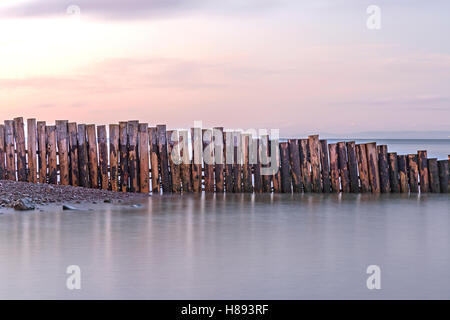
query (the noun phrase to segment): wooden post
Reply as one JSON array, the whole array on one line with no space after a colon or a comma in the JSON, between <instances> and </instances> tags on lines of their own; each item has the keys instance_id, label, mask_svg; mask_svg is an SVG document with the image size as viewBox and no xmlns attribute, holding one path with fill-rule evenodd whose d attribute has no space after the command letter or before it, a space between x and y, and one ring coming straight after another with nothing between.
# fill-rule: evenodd
<instances>
[{"instance_id":1,"label":"wooden post","mask_svg":"<svg viewBox=\"0 0 450 320\"><path fill-rule=\"evenodd\" d=\"M429 178L429 186L431 190L432 193L439 193L441 192L440 187L439 172L437 159L435 158L430 158L432 159L428 159L428 165L427 163Z\"/></svg>"},{"instance_id":2,"label":"wooden post","mask_svg":"<svg viewBox=\"0 0 450 320\"><path fill-rule=\"evenodd\" d=\"M399 176L400 192L403 193L407 193L409 192L408 171L408 163L407 156L405 155L398 155L398 164Z\"/></svg>"},{"instance_id":3,"label":"wooden post","mask_svg":"<svg viewBox=\"0 0 450 320\"><path fill-rule=\"evenodd\" d=\"M358 144L355 146L356 150L357 160L358 162L359 176L361 188L360 187L361 192L365 193L370 192L370 185L368 167L367 155L366 146L365 144Z\"/></svg>"},{"instance_id":4,"label":"wooden post","mask_svg":"<svg viewBox=\"0 0 450 320\"><path fill-rule=\"evenodd\" d=\"M91 125L86 125L86 129L88 146L88 155L89 173L91 188L99 188L98 171L98 159L97 148L96 129L94 124L89 124Z\"/></svg>"},{"instance_id":5,"label":"wooden post","mask_svg":"<svg viewBox=\"0 0 450 320\"><path fill-rule=\"evenodd\" d=\"M418 158L416 154L412 154L408 155L409 176L410 193L417 193L419 192L418 181L419 176L418 165Z\"/></svg>"},{"instance_id":6,"label":"wooden post","mask_svg":"<svg viewBox=\"0 0 450 320\"><path fill-rule=\"evenodd\" d=\"M5 148L5 130L4 125L0 125L0 180L1 180L5 179L6 175L6 160L5 153L6 155Z\"/></svg>"},{"instance_id":7,"label":"wooden post","mask_svg":"<svg viewBox=\"0 0 450 320\"><path fill-rule=\"evenodd\" d=\"M57 184L58 180L57 177L57 162L56 139L56 126L46 126L47 143L48 165L48 183L51 184Z\"/></svg>"},{"instance_id":8,"label":"wooden post","mask_svg":"<svg viewBox=\"0 0 450 320\"><path fill-rule=\"evenodd\" d=\"M129 188L131 192L139 192L138 175L138 165L137 161L138 151L138 121L132 120L134 121L128 121L127 127L128 143L128 162L130 187Z\"/></svg>"},{"instance_id":9,"label":"wooden post","mask_svg":"<svg viewBox=\"0 0 450 320\"><path fill-rule=\"evenodd\" d=\"M254 159L256 163L253 164L253 170L254 188L254 192L257 193L262 193L263 191L263 184L261 172L261 150L260 152L261 145L261 141L258 137L257 139L253 139L252 146L256 146L256 153L255 155L256 159Z\"/></svg>"},{"instance_id":10,"label":"wooden post","mask_svg":"<svg viewBox=\"0 0 450 320\"><path fill-rule=\"evenodd\" d=\"M420 180L420 191L421 193L425 193L429 192L430 188L430 182L427 157L427 151L425 150L420 150L422 151L418 151L418 164ZM436 165L437 167L437 162Z\"/></svg>"},{"instance_id":11,"label":"wooden post","mask_svg":"<svg viewBox=\"0 0 450 320\"><path fill-rule=\"evenodd\" d=\"M149 161L149 146L148 123L140 123L138 128L139 136L138 140L139 144L139 175L140 173L139 182L139 191L142 193L149 193L150 191L149 174L150 176Z\"/></svg>"},{"instance_id":12,"label":"wooden post","mask_svg":"<svg viewBox=\"0 0 450 320\"><path fill-rule=\"evenodd\" d=\"M101 188L105 190L109 188L108 165L108 159L107 140L106 125L98 125L97 128L98 150L99 156L99 162L100 176Z\"/></svg>"},{"instance_id":13,"label":"wooden post","mask_svg":"<svg viewBox=\"0 0 450 320\"><path fill-rule=\"evenodd\" d=\"M69 146L70 162L70 179L71 185L76 186L80 186L79 177L79 158L78 154L77 131L77 124L71 121L68 125Z\"/></svg>"},{"instance_id":14,"label":"wooden post","mask_svg":"<svg viewBox=\"0 0 450 320\"><path fill-rule=\"evenodd\" d=\"M88 166L89 161L87 140L86 125L84 124L78 124L77 129L77 135L78 155L79 163L78 167L79 171L79 185L86 188L90 187L89 167Z\"/></svg>"},{"instance_id":15,"label":"wooden post","mask_svg":"<svg viewBox=\"0 0 450 320\"><path fill-rule=\"evenodd\" d=\"M234 158L233 171L233 176L234 186L233 191L234 193L238 193L242 192L242 142L241 133L236 131L233 135Z\"/></svg>"},{"instance_id":16,"label":"wooden post","mask_svg":"<svg viewBox=\"0 0 450 320\"><path fill-rule=\"evenodd\" d=\"M301 193L302 191L302 179L300 161L300 154L299 143L298 139L290 139L289 141L288 139L289 149L290 166L291 168L292 178L293 192L297 193Z\"/></svg>"},{"instance_id":17,"label":"wooden post","mask_svg":"<svg viewBox=\"0 0 450 320\"><path fill-rule=\"evenodd\" d=\"M348 164L349 177L350 185L350 191L353 193L359 193L360 191L358 175L358 164L356 152L356 146L354 141L351 141L346 143L347 150Z\"/></svg>"},{"instance_id":18,"label":"wooden post","mask_svg":"<svg viewBox=\"0 0 450 320\"><path fill-rule=\"evenodd\" d=\"M158 138L157 131L156 127L152 127L148 129L149 135L150 154L151 170L152 192L152 194L160 194L160 189L159 166L159 159L158 142Z\"/></svg>"},{"instance_id":19,"label":"wooden post","mask_svg":"<svg viewBox=\"0 0 450 320\"><path fill-rule=\"evenodd\" d=\"M249 163L249 156L250 142L252 138L250 134L243 134L242 137L243 165L242 170L243 168L243 183L244 189L243 191L247 193L251 193L253 191L252 188L252 178L251 167Z\"/></svg>"},{"instance_id":20,"label":"wooden post","mask_svg":"<svg viewBox=\"0 0 450 320\"><path fill-rule=\"evenodd\" d=\"M351 192L350 191L350 183L349 172L347 162L347 153L346 149L345 142L337 142L338 159L340 176L341 180L342 192L347 193Z\"/></svg>"},{"instance_id":21,"label":"wooden post","mask_svg":"<svg viewBox=\"0 0 450 320\"><path fill-rule=\"evenodd\" d=\"M37 144L36 136L37 134L36 119L27 119L27 142L28 164L28 181L32 183L37 183L37 157L36 159L37 154L36 150Z\"/></svg>"},{"instance_id":22,"label":"wooden post","mask_svg":"<svg viewBox=\"0 0 450 320\"><path fill-rule=\"evenodd\" d=\"M281 191L284 193L292 193L291 186L290 162L289 155L289 147L288 142L281 142L280 145L280 151L281 173Z\"/></svg>"},{"instance_id":23,"label":"wooden post","mask_svg":"<svg viewBox=\"0 0 450 320\"><path fill-rule=\"evenodd\" d=\"M161 177L163 192L166 193L170 193L171 190L170 185L169 169L168 168L169 164L168 163L167 144L166 135L166 125L157 125L158 145L159 154L160 158L160 163Z\"/></svg>"},{"instance_id":24,"label":"wooden post","mask_svg":"<svg viewBox=\"0 0 450 320\"><path fill-rule=\"evenodd\" d=\"M280 155L280 145L278 140L270 140L271 152L271 160L275 162L275 166L277 169L276 173L272 175L273 185L273 192L275 193L279 193L282 191L281 172L280 168L281 164Z\"/></svg>"},{"instance_id":25,"label":"wooden post","mask_svg":"<svg viewBox=\"0 0 450 320\"><path fill-rule=\"evenodd\" d=\"M262 168L266 168L264 169L270 168L270 154L269 137L266 133L265 135L261 135L260 140L260 152L261 164ZM266 172L265 171L263 175L262 174L263 192L268 193L272 192L271 181L271 175L265 174ZM268 170L263 170L266 171Z\"/></svg>"},{"instance_id":26,"label":"wooden post","mask_svg":"<svg viewBox=\"0 0 450 320\"><path fill-rule=\"evenodd\" d=\"M67 130L68 120L56 120L56 133L58 152L60 179L60 184L65 185L69 185L69 166L68 143L68 134Z\"/></svg>"},{"instance_id":27,"label":"wooden post","mask_svg":"<svg viewBox=\"0 0 450 320\"><path fill-rule=\"evenodd\" d=\"M378 162L378 155L377 150L376 143L368 143L366 144L366 148L368 163L368 167L370 186L373 194L374 193L380 193L381 191L380 186L380 182Z\"/></svg>"},{"instance_id":28,"label":"wooden post","mask_svg":"<svg viewBox=\"0 0 450 320\"><path fill-rule=\"evenodd\" d=\"M212 134L212 129L202 129L203 138L203 142L204 170L204 188L205 192L212 193L214 192L214 145L212 139L213 139Z\"/></svg>"},{"instance_id":29,"label":"wooden post","mask_svg":"<svg viewBox=\"0 0 450 320\"><path fill-rule=\"evenodd\" d=\"M449 161L447 160L442 160L438 161L439 170L439 174L440 186L441 193L448 193L449 191Z\"/></svg>"},{"instance_id":30,"label":"wooden post","mask_svg":"<svg viewBox=\"0 0 450 320\"><path fill-rule=\"evenodd\" d=\"M300 139L300 156L301 168L303 183L303 188L304 192L311 192L312 190L311 177L311 167L309 157L309 152L308 139Z\"/></svg>"},{"instance_id":31,"label":"wooden post","mask_svg":"<svg viewBox=\"0 0 450 320\"><path fill-rule=\"evenodd\" d=\"M339 169L338 153L338 149L337 144L330 144L328 145L330 160L330 172L331 184L331 188L333 192L338 193L340 192Z\"/></svg>"},{"instance_id":32,"label":"wooden post","mask_svg":"<svg viewBox=\"0 0 450 320\"><path fill-rule=\"evenodd\" d=\"M119 140L120 162L120 179L119 183L120 183L119 189L123 192L127 192L129 184L129 177L128 154L128 123L122 120L119 124Z\"/></svg>"},{"instance_id":33,"label":"wooden post","mask_svg":"<svg viewBox=\"0 0 450 320\"><path fill-rule=\"evenodd\" d=\"M14 134L14 122L11 120L4 120L5 128L5 141L6 163L6 179L16 181L16 167L15 169L16 163L15 159Z\"/></svg>"},{"instance_id":34,"label":"wooden post","mask_svg":"<svg viewBox=\"0 0 450 320\"><path fill-rule=\"evenodd\" d=\"M197 192L202 192L202 153L203 155L202 148L202 128L191 128L192 150L193 159L192 160L192 183L193 191L199 193Z\"/></svg>"},{"instance_id":35,"label":"wooden post","mask_svg":"<svg viewBox=\"0 0 450 320\"><path fill-rule=\"evenodd\" d=\"M224 191L224 146L223 127L215 127L213 130L214 145L215 167L214 169L215 173L216 192L223 193Z\"/></svg>"},{"instance_id":36,"label":"wooden post","mask_svg":"<svg viewBox=\"0 0 450 320\"><path fill-rule=\"evenodd\" d=\"M388 160L388 150L387 145L380 145L377 147L378 153L379 175L380 177L380 189L382 193L389 193L390 191L389 167Z\"/></svg>"},{"instance_id":37,"label":"wooden post","mask_svg":"<svg viewBox=\"0 0 450 320\"><path fill-rule=\"evenodd\" d=\"M395 153L388 153L389 168L390 184L390 188L393 193L399 193L400 191L399 175L398 162L398 158L397 153L393 152Z\"/></svg>"},{"instance_id":38,"label":"wooden post","mask_svg":"<svg viewBox=\"0 0 450 320\"><path fill-rule=\"evenodd\" d=\"M26 157L25 136L23 118L19 117L14 119L14 135L16 144L17 156L17 173L18 181L28 181L27 176L26 161Z\"/></svg>"},{"instance_id":39,"label":"wooden post","mask_svg":"<svg viewBox=\"0 0 450 320\"><path fill-rule=\"evenodd\" d=\"M328 151L328 145L327 140L320 140L320 154L321 172L322 178L323 192L326 193L330 193L331 191L330 169Z\"/></svg>"},{"instance_id":40,"label":"wooden post","mask_svg":"<svg viewBox=\"0 0 450 320\"><path fill-rule=\"evenodd\" d=\"M224 180L225 178L225 190L230 193L233 192L233 184L234 186L233 177L233 171L234 155L233 132L229 131L225 132L223 132L223 137L225 153L224 159L225 167Z\"/></svg>"},{"instance_id":41,"label":"wooden post","mask_svg":"<svg viewBox=\"0 0 450 320\"><path fill-rule=\"evenodd\" d=\"M189 151L189 135L187 130L181 130L179 133L180 157L182 162L181 165L181 172L182 188L184 193L192 192L191 173L191 169Z\"/></svg>"},{"instance_id":42,"label":"wooden post","mask_svg":"<svg viewBox=\"0 0 450 320\"><path fill-rule=\"evenodd\" d=\"M38 145L38 157L39 179L39 183L47 183L47 154L46 131L46 122L44 121L38 121L37 123Z\"/></svg>"},{"instance_id":43,"label":"wooden post","mask_svg":"<svg viewBox=\"0 0 450 320\"><path fill-rule=\"evenodd\" d=\"M181 193L181 185L180 166L181 160L180 156L178 132L174 130L175 131L167 131L168 152L169 158L169 163L171 174L170 173L171 178L172 192L175 193Z\"/></svg>"},{"instance_id":44,"label":"wooden post","mask_svg":"<svg viewBox=\"0 0 450 320\"><path fill-rule=\"evenodd\" d=\"M308 137L308 142L310 159L311 167L312 187L312 191L317 193L321 192L322 188L321 183L320 168L319 145L319 135L312 135Z\"/></svg>"},{"instance_id":45,"label":"wooden post","mask_svg":"<svg viewBox=\"0 0 450 320\"><path fill-rule=\"evenodd\" d=\"M119 191L119 178L118 180L119 172L119 148L120 128L118 124L109 124L109 147L110 169L110 175L111 191Z\"/></svg>"}]
</instances>

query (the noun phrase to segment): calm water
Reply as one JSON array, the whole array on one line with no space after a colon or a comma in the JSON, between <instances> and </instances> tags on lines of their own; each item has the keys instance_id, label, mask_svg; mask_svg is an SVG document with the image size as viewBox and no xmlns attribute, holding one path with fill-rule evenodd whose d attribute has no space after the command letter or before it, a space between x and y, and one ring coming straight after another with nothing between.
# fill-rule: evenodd
<instances>
[{"instance_id":1,"label":"calm water","mask_svg":"<svg viewBox=\"0 0 450 320\"><path fill-rule=\"evenodd\" d=\"M154 196L140 208L99 204L94 211L76 212L64 212L58 208L45 212L22 213L6 212L0 216L0 298L63 298L76 299L80 298L197 299L245 299L358 298L368 299L391 298L450 298L450 197L446 195L405 196L339 195L224 195L212 196L189 195L185 196ZM67 265L80 265L82 272L82 290L70 291L65 288ZM366 267L373 264L381 266L381 291L369 291L366 287Z\"/></svg>"}]
</instances>

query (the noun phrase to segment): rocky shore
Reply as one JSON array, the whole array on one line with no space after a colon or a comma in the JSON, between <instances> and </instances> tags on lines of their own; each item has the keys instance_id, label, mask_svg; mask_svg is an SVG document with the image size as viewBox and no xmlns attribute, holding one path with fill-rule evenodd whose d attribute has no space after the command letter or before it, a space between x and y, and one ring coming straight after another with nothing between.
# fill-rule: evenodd
<instances>
[{"instance_id":1,"label":"rocky shore","mask_svg":"<svg viewBox=\"0 0 450 320\"><path fill-rule=\"evenodd\" d=\"M9 208L13 208L17 210L31 210L39 206L43 206L53 204L65 204L69 207L70 204L79 203L93 203L106 202L110 203L117 202L135 203L144 201L149 196L145 194L130 193L116 192L104 190L69 186L42 184L36 184L24 182L20 182L5 180L0 180L0 207Z\"/></svg>"}]
</instances>

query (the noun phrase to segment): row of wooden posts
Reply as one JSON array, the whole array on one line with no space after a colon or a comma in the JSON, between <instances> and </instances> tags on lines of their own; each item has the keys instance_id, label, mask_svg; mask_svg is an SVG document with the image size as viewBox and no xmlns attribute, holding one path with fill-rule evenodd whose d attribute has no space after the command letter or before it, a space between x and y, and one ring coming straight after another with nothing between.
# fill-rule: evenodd
<instances>
[{"instance_id":1,"label":"row of wooden posts","mask_svg":"<svg viewBox=\"0 0 450 320\"><path fill-rule=\"evenodd\" d=\"M64 120L56 121L54 125L48 125L43 121L27 119L26 134L23 118L19 117L12 120L6 120L0 127L0 179L67 185L107 189L115 191L151 193L227 192L284 193L299 192L390 193L424 192L449 193L449 169L450 155L448 160L428 159L426 151L420 151L416 154L402 155L388 151L387 146L374 143L356 144L352 141L328 144L327 140L319 140L319 135L312 135L305 139L290 139L285 142L270 140L268 135L255 136L237 131L226 131L222 128L206 129L192 128L189 135L187 130L166 131L165 124L150 128L146 122L130 121L110 125L78 124Z\"/></svg>"}]
</instances>

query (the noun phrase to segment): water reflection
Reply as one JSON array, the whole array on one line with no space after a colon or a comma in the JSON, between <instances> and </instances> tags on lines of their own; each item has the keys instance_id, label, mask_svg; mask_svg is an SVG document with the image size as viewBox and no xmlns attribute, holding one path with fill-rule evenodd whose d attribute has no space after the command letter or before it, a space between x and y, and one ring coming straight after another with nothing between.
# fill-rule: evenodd
<instances>
[{"instance_id":1,"label":"water reflection","mask_svg":"<svg viewBox=\"0 0 450 320\"><path fill-rule=\"evenodd\" d=\"M446 273L450 266L449 211L449 199L447 195L428 195L314 194L274 195L233 194L152 196L142 207L118 206L111 205L94 207L94 211L64 212L58 208L45 212L23 213L5 213L0 216L0 298L94 298L181 299L334 298L449 298L450 284ZM376 292L367 290L365 268L370 264L380 265L383 273L383 290ZM66 267L73 264L80 265L82 272L82 291L70 291L65 288Z\"/></svg>"}]
</instances>

